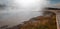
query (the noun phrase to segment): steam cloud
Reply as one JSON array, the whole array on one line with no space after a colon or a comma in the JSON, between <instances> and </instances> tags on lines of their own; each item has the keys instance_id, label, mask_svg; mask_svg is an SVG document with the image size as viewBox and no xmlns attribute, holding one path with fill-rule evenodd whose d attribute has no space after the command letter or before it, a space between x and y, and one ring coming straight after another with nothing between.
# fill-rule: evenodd
<instances>
[{"instance_id":1,"label":"steam cloud","mask_svg":"<svg viewBox=\"0 0 60 29\"><path fill-rule=\"evenodd\" d=\"M43 11L43 8L47 6L45 5L49 4L47 2L49 1L45 0L3 0L2 3L0 2L3 6L4 5L6 6L2 9L1 7L0 10L1 10L0 13L0 24L1 22L0 26L5 25L7 25L12 26L17 25L21 23L30 19L30 18L43 15L42 13L44 12L37 12L39 11ZM0 1L1 1L2 0L0 0ZM4 2L3 3L3 1L4 1Z\"/></svg>"}]
</instances>

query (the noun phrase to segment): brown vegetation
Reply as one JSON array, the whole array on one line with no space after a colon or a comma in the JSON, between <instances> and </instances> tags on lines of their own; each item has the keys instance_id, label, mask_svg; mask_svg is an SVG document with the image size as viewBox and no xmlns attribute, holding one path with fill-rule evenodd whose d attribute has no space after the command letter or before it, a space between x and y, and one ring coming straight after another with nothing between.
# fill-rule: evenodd
<instances>
[{"instance_id":1,"label":"brown vegetation","mask_svg":"<svg viewBox=\"0 0 60 29\"><path fill-rule=\"evenodd\" d=\"M23 26L19 29L57 29L56 19L56 15L51 15L53 16L48 17L50 16L44 17L45 16L40 16L33 18L26 22L24 22ZM32 22L32 20L33 20L33 21Z\"/></svg>"},{"instance_id":2,"label":"brown vegetation","mask_svg":"<svg viewBox=\"0 0 60 29\"><path fill-rule=\"evenodd\" d=\"M56 18L56 14L55 13L51 13L51 15L47 16L48 15L42 16L40 16L32 18L28 21L24 21L23 23L25 24L21 24L17 26L10 28L11 29L57 29ZM47 13L48 14L46 11L45 15Z\"/></svg>"}]
</instances>

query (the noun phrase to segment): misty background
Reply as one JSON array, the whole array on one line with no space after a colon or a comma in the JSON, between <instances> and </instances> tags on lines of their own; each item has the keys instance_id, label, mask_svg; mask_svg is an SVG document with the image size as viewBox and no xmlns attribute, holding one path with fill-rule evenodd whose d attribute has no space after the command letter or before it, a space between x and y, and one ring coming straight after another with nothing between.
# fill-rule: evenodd
<instances>
[{"instance_id":1,"label":"misty background","mask_svg":"<svg viewBox=\"0 0 60 29\"><path fill-rule=\"evenodd\" d=\"M49 3L49 1L45 0L0 0L1 1L0 4L1 5L0 8L0 27L5 25L12 26L20 24L22 24L22 22L27 21L31 18L39 16L42 16L43 14L43 9L44 11L43 7L44 9Z\"/></svg>"}]
</instances>

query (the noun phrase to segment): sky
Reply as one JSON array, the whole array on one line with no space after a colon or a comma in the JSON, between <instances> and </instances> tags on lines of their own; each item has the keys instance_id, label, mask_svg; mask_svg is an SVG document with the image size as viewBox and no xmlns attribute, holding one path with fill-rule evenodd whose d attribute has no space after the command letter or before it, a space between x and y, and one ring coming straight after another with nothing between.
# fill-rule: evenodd
<instances>
[{"instance_id":1,"label":"sky","mask_svg":"<svg viewBox=\"0 0 60 29\"><path fill-rule=\"evenodd\" d=\"M53 4L60 3L60 0L50 0L50 3Z\"/></svg>"}]
</instances>

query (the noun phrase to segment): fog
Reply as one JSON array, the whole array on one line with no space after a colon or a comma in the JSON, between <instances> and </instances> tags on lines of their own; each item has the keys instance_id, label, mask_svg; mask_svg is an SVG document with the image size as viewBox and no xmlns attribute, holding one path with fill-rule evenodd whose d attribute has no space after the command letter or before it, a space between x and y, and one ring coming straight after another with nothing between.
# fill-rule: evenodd
<instances>
[{"instance_id":1,"label":"fog","mask_svg":"<svg viewBox=\"0 0 60 29\"><path fill-rule=\"evenodd\" d=\"M49 1L45 0L0 0L1 1L3 2L0 2L1 4L0 5L3 5L1 9L0 7L0 26L2 26L7 25L12 26L20 24L22 24L22 22L27 21L31 18L39 16L40 16L44 15L42 14L43 12L43 8L45 8L46 7L48 3L47 2ZM39 13L39 11L40 11L40 12Z\"/></svg>"}]
</instances>

